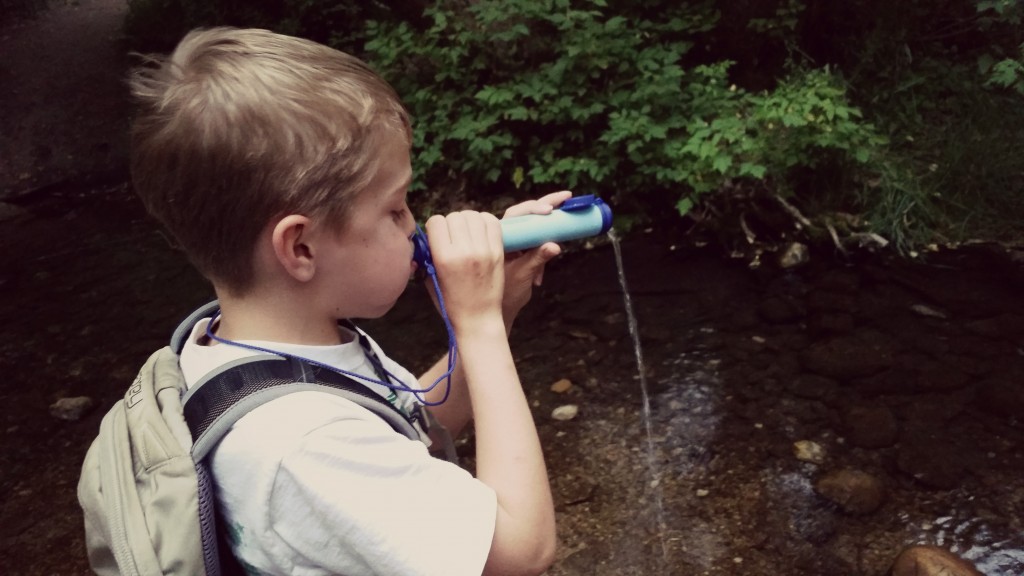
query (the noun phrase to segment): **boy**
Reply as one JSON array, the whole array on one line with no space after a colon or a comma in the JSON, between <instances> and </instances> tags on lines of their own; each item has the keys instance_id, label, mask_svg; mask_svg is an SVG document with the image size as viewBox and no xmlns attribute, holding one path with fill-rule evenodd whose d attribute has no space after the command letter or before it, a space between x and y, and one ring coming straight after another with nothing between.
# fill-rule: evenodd
<instances>
[{"instance_id":1,"label":"boy","mask_svg":"<svg viewBox=\"0 0 1024 576\"><path fill-rule=\"evenodd\" d=\"M166 61L158 59L134 75L131 86L141 108L132 130L132 180L149 211L172 232L202 274L213 283L222 313L194 327L179 361L190 388L213 369L266 348L378 379L355 334L338 321L382 316L393 306L414 271L412 235L416 227L405 201L410 178L410 119L391 88L358 59L311 42L263 31L220 28L189 33ZM296 392L248 412L227 434L211 457L217 497L235 555L251 574L430 574L435 575L540 574L552 563L555 545L554 512L540 444L508 347L508 329L559 246L551 243L505 262L498 219L488 214L462 212L429 218L425 228L460 354L447 400L429 410L454 435L475 418L477 478L449 462L431 458L424 443L406 439L369 411L340 397L320 392ZM390 381L368 385L406 411L419 401L403 388L426 389L446 371L445 357L418 380L375 347ZM549 212L571 195L566 191L510 208L506 215ZM444 382L421 395L431 404L445 396Z\"/></svg>"}]
</instances>

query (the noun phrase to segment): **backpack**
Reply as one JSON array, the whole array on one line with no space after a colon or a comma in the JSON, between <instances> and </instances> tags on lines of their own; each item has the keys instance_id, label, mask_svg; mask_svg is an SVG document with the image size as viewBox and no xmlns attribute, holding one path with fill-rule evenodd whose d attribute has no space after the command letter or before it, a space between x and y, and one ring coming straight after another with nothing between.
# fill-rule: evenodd
<instances>
[{"instance_id":1,"label":"backpack","mask_svg":"<svg viewBox=\"0 0 1024 576\"><path fill-rule=\"evenodd\" d=\"M78 487L78 498L84 514L87 550L90 566L97 575L163 575L168 574L217 576L242 572L218 531L212 480L206 457L235 422L254 408L291 392L317 390L337 394L372 411L409 439L420 440L417 425L427 426L420 412L408 417L377 393L349 377L298 360L268 354L238 360L187 390L177 357L195 323L217 311L216 300L194 312L176 329L170 345L152 353L123 397L104 415L98 435L86 454ZM381 376L383 366L361 332L356 332L368 358Z\"/></svg>"}]
</instances>

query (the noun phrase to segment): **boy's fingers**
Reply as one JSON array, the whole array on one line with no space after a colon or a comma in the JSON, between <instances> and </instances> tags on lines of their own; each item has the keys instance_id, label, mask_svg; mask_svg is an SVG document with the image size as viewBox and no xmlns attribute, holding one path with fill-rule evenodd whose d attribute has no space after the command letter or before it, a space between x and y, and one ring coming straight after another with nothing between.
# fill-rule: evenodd
<instances>
[{"instance_id":1,"label":"boy's fingers","mask_svg":"<svg viewBox=\"0 0 1024 576\"><path fill-rule=\"evenodd\" d=\"M557 244L552 242L548 242L537 248L524 253L521 258L516 261L519 272L516 276L525 280L528 279L533 285L538 286L542 283L545 266L548 262L560 254L562 248Z\"/></svg>"},{"instance_id":2,"label":"boy's fingers","mask_svg":"<svg viewBox=\"0 0 1024 576\"><path fill-rule=\"evenodd\" d=\"M546 195L538 199L528 201L509 207L504 214L505 218L525 215L530 214L548 214L556 207L564 202L572 196L572 191L561 191Z\"/></svg>"},{"instance_id":3,"label":"boy's fingers","mask_svg":"<svg viewBox=\"0 0 1024 576\"><path fill-rule=\"evenodd\" d=\"M573 191L560 191L545 195L537 200L554 206L558 206L573 196Z\"/></svg>"},{"instance_id":4,"label":"boy's fingers","mask_svg":"<svg viewBox=\"0 0 1024 576\"><path fill-rule=\"evenodd\" d=\"M433 246L436 244L451 244L451 239L446 218L440 214L431 216L425 223L424 226L426 230L429 243Z\"/></svg>"},{"instance_id":5,"label":"boy's fingers","mask_svg":"<svg viewBox=\"0 0 1024 576\"><path fill-rule=\"evenodd\" d=\"M503 255L504 253L504 245L500 221L492 214L486 213L482 215L485 226L485 230L487 237L487 241L492 251L496 251Z\"/></svg>"},{"instance_id":6,"label":"boy's fingers","mask_svg":"<svg viewBox=\"0 0 1024 576\"><path fill-rule=\"evenodd\" d=\"M537 251L536 261L537 261L533 283L536 286L540 286L543 281L543 277L546 264L561 253L561 247L555 243L549 242L541 246Z\"/></svg>"},{"instance_id":7,"label":"boy's fingers","mask_svg":"<svg viewBox=\"0 0 1024 576\"><path fill-rule=\"evenodd\" d=\"M554 209L551 204L542 202L539 200L531 200L509 207L505 212L503 217L507 218L532 214L548 214Z\"/></svg>"}]
</instances>

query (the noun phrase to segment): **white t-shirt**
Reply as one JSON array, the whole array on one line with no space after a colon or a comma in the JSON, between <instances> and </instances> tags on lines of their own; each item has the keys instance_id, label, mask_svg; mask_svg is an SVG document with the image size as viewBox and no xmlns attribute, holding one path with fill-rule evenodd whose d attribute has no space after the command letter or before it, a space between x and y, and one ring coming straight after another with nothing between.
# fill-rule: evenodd
<instances>
[{"instance_id":1,"label":"white t-shirt","mask_svg":"<svg viewBox=\"0 0 1024 576\"><path fill-rule=\"evenodd\" d=\"M378 415L330 392L295 392L260 406L238 420L211 454L211 466L217 489L218 506L226 522L236 555L251 574L314 575L341 574L348 576L377 575L479 576L491 546L497 505L494 491L454 464L431 457L425 444L398 434ZM181 354L181 367L189 388L224 363L260 353L228 344L201 345L208 319L197 323ZM248 344L288 353L375 378L375 373L357 341L335 346L301 346L244 340ZM416 386L416 378L373 345L386 369L410 386ZM399 393L398 405L416 400L411 393Z\"/></svg>"}]
</instances>

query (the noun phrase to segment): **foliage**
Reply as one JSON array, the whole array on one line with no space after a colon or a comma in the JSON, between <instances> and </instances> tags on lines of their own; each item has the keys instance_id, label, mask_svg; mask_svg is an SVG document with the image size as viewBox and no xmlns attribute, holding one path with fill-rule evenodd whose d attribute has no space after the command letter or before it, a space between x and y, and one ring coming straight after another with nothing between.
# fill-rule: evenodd
<instances>
[{"instance_id":1,"label":"foliage","mask_svg":"<svg viewBox=\"0 0 1024 576\"><path fill-rule=\"evenodd\" d=\"M990 58L979 58L979 68L983 73L987 72L989 76L985 86L1014 89L1019 95L1024 95L1024 44L1021 43L1019 56L1015 58L1006 58L997 62Z\"/></svg>"},{"instance_id":2,"label":"foliage","mask_svg":"<svg viewBox=\"0 0 1024 576\"><path fill-rule=\"evenodd\" d=\"M878 231L906 251L924 243L1012 230L1024 213L1024 105L1024 3L1017 0L699 0L683 3L666 0L403 0L399 2L336 0L129 0L128 36L166 50L188 28L221 24L264 27L325 42L365 58L398 88L414 116L417 187L437 189L458 181L480 201L489 196L528 196L554 187L599 193L616 202L617 214L632 212L651 218L692 210L722 191L759 190L784 197L810 214L848 213L864 217Z\"/></svg>"},{"instance_id":3,"label":"foliage","mask_svg":"<svg viewBox=\"0 0 1024 576\"><path fill-rule=\"evenodd\" d=\"M627 200L639 206L669 196L680 212L687 212L703 195L739 178L758 182L771 177L785 186L790 169L832 162L865 165L885 140L848 100L841 78L828 69L795 70L771 90L748 92L729 81L730 62L694 63L691 52L718 21L710 5L665 5L651 18L633 15L600 0L578 5L562 0L483 0L469 5L443 1L425 11L431 25L420 34L404 22L370 23L367 56L403 95L415 119L420 187L456 177L503 191L515 187L531 195L541 188L562 187L617 195L620 204Z\"/></svg>"},{"instance_id":4,"label":"foliage","mask_svg":"<svg viewBox=\"0 0 1024 576\"><path fill-rule=\"evenodd\" d=\"M323 43L333 38L346 50L359 54L365 39L365 22L372 20L381 21L400 18L414 23L417 15L422 13L424 0L403 0L359 2L351 0L250 0L127 0L129 8L125 28L130 43L135 50L168 51L189 29L219 25L264 28L285 34L304 37Z\"/></svg>"}]
</instances>

